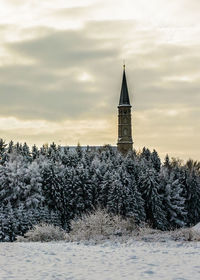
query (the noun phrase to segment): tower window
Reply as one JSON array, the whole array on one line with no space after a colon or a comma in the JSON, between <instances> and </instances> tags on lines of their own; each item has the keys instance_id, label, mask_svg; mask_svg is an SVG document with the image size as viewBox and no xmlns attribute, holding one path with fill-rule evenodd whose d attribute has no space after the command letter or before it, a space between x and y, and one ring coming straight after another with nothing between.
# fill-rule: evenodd
<instances>
[{"instance_id":1,"label":"tower window","mask_svg":"<svg viewBox=\"0 0 200 280\"><path fill-rule=\"evenodd\" d=\"M127 128L124 128L123 132L124 136L127 136L128 132Z\"/></svg>"}]
</instances>

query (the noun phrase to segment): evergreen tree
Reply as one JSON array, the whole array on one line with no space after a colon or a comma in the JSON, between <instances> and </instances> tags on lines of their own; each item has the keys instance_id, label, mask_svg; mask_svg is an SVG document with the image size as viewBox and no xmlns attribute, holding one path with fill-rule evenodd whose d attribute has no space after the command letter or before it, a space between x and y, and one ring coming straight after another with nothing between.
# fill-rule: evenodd
<instances>
[{"instance_id":1,"label":"evergreen tree","mask_svg":"<svg viewBox=\"0 0 200 280\"><path fill-rule=\"evenodd\" d=\"M32 159L34 160L38 158L39 156L39 150L36 145L33 145L31 153L32 155Z\"/></svg>"},{"instance_id":2,"label":"evergreen tree","mask_svg":"<svg viewBox=\"0 0 200 280\"><path fill-rule=\"evenodd\" d=\"M5 163L7 159L6 148L7 144L3 141L4 140L0 138L0 165L4 164Z\"/></svg>"},{"instance_id":3,"label":"evergreen tree","mask_svg":"<svg viewBox=\"0 0 200 280\"><path fill-rule=\"evenodd\" d=\"M85 212L93 209L92 198L92 185L88 170L86 167L86 169L82 166L84 165L78 165L75 171L74 184L74 185L76 192L76 214L79 215L80 215Z\"/></svg>"},{"instance_id":4,"label":"evergreen tree","mask_svg":"<svg viewBox=\"0 0 200 280\"><path fill-rule=\"evenodd\" d=\"M194 225L199 222L200 222L200 178L197 174L195 170L194 169L189 172L186 172L187 176L185 188L185 195L186 199L185 206L187 210L188 214L187 218L188 220L188 225L190 226Z\"/></svg>"},{"instance_id":5,"label":"evergreen tree","mask_svg":"<svg viewBox=\"0 0 200 280\"><path fill-rule=\"evenodd\" d=\"M29 147L25 142L22 147L22 149L21 153L25 161L31 161L31 156Z\"/></svg>"},{"instance_id":6,"label":"evergreen tree","mask_svg":"<svg viewBox=\"0 0 200 280\"><path fill-rule=\"evenodd\" d=\"M170 171L171 168L170 161L168 154L167 154L164 161L163 166L165 167Z\"/></svg>"},{"instance_id":7,"label":"evergreen tree","mask_svg":"<svg viewBox=\"0 0 200 280\"><path fill-rule=\"evenodd\" d=\"M13 152L14 148L14 142L11 140L8 145L8 151L6 151L10 154Z\"/></svg>"},{"instance_id":8,"label":"evergreen tree","mask_svg":"<svg viewBox=\"0 0 200 280\"><path fill-rule=\"evenodd\" d=\"M76 148L76 152L79 160L81 160L83 156L83 153L80 143L78 143Z\"/></svg>"},{"instance_id":9,"label":"evergreen tree","mask_svg":"<svg viewBox=\"0 0 200 280\"><path fill-rule=\"evenodd\" d=\"M14 151L15 151L17 155L22 155L22 143L21 145L18 141L14 147Z\"/></svg>"},{"instance_id":10,"label":"evergreen tree","mask_svg":"<svg viewBox=\"0 0 200 280\"><path fill-rule=\"evenodd\" d=\"M149 149L144 147L140 156L142 158L146 159L148 162L151 158L151 153Z\"/></svg>"},{"instance_id":11,"label":"evergreen tree","mask_svg":"<svg viewBox=\"0 0 200 280\"><path fill-rule=\"evenodd\" d=\"M63 165L55 164L49 161L47 161L43 167L42 172L43 181L42 183L43 193L45 197L45 201L48 206L53 210L57 210L60 213L62 226L65 228L67 225L69 218L70 220L69 206L68 208L67 189L65 183L65 179L63 171L65 170Z\"/></svg>"},{"instance_id":12,"label":"evergreen tree","mask_svg":"<svg viewBox=\"0 0 200 280\"><path fill-rule=\"evenodd\" d=\"M15 240L16 234L16 221L13 210L11 204L8 204L7 206L0 209L0 241L7 242L12 242Z\"/></svg>"},{"instance_id":13,"label":"evergreen tree","mask_svg":"<svg viewBox=\"0 0 200 280\"><path fill-rule=\"evenodd\" d=\"M6 163L6 165L2 167L0 167L0 197L3 204L6 205L9 203L13 206L11 207L16 207L22 202L20 201L24 201L24 188L26 184L26 166L23 160L19 155L15 160L10 159L10 161Z\"/></svg>"},{"instance_id":14,"label":"evergreen tree","mask_svg":"<svg viewBox=\"0 0 200 280\"><path fill-rule=\"evenodd\" d=\"M133 195L132 202L132 206L135 222L139 224L140 222L144 222L146 219L146 215L144 205L145 207L145 203L139 190L138 189L137 185L133 177L131 179L130 186L132 197Z\"/></svg>"},{"instance_id":15,"label":"evergreen tree","mask_svg":"<svg viewBox=\"0 0 200 280\"><path fill-rule=\"evenodd\" d=\"M0 138L0 157L2 157L6 150L6 149L7 143L6 145L5 141L2 141L4 140Z\"/></svg>"},{"instance_id":16,"label":"evergreen tree","mask_svg":"<svg viewBox=\"0 0 200 280\"><path fill-rule=\"evenodd\" d=\"M103 160L102 162L97 158L99 157L95 157L92 162L91 164L91 168L89 168L89 174L91 178L92 182L92 204L96 207L101 205L104 194L103 192L106 191L106 188L104 188L103 183L105 173L109 170L109 163L105 163Z\"/></svg>"},{"instance_id":17,"label":"evergreen tree","mask_svg":"<svg viewBox=\"0 0 200 280\"><path fill-rule=\"evenodd\" d=\"M158 172L160 171L161 166L161 162L157 152L154 150L153 151L151 154L150 158L154 169Z\"/></svg>"},{"instance_id":18,"label":"evergreen tree","mask_svg":"<svg viewBox=\"0 0 200 280\"><path fill-rule=\"evenodd\" d=\"M141 175L140 182L140 188L145 204L146 219L151 223L153 227L163 230L167 229L167 224L166 213L163 206L163 198L161 194L159 177L157 173L154 169L150 169L146 168Z\"/></svg>"},{"instance_id":19,"label":"evergreen tree","mask_svg":"<svg viewBox=\"0 0 200 280\"><path fill-rule=\"evenodd\" d=\"M15 144L11 141L7 147L5 143L1 138L0 146L0 241L13 241L18 234L22 235L35 224L43 221L60 225L64 228L69 229L70 220L98 207L107 208L110 212L127 217L133 217L138 224L142 221L149 221L154 228L165 229L192 225L200 222L200 163L189 160L185 165L181 160L166 157L162 168L158 154L155 150L151 153L148 149L144 148L142 153L131 152L125 157L109 146L96 149L89 148L84 151L79 145L76 149L62 148L53 143L49 146L45 145L39 150L34 144L31 153L27 144Z\"/></svg>"},{"instance_id":20,"label":"evergreen tree","mask_svg":"<svg viewBox=\"0 0 200 280\"><path fill-rule=\"evenodd\" d=\"M140 223L140 222L145 220L144 203L144 202L140 194L137 189L135 182L131 179L130 175L128 174L123 166L119 167L118 171L115 175L115 178L108 193L108 198L107 207L110 212L121 215L125 217L132 217L135 219L136 223Z\"/></svg>"},{"instance_id":21,"label":"evergreen tree","mask_svg":"<svg viewBox=\"0 0 200 280\"><path fill-rule=\"evenodd\" d=\"M111 186L114 180L113 174L109 169L103 176L101 181L99 182L98 183L100 187L100 190L98 196L98 205L103 208L107 208L108 201L108 197ZM94 177L93 176L93 180L94 184L96 182L96 178ZM95 193L96 191L96 186L95 188Z\"/></svg>"},{"instance_id":22,"label":"evergreen tree","mask_svg":"<svg viewBox=\"0 0 200 280\"><path fill-rule=\"evenodd\" d=\"M177 178L173 172L171 173L166 172L167 167L163 167L163 170L161 176L161 183L163 186L163 201L167 215L168 225L171 228L176 228L185 226L186 217L187 213L185 207L185 199L183 196L183 186Z\"/></svg>"},{"instance_id":23,"label":"evergreen tree","mask_svg":"<svg viewBox=\"0 0 200 280\"><path fill-rule=\"evenodd\" d=\"M44 197L42 194L42 175L41 173L39 164L37 162L33 162L27 167L26 172L26 176L27 182L26 180L26 185L24 188L24 202L26 207L29 208L35 208L40 207L42 206L44 201Z\"/></svg>"},{"instance_id":24,"label":"evergreen tree","mask_svg":"<svg viewBox=\"0 0 200 280\"><path fill-rule=\"evenodd\" d=\"M53 141L52 145L51 143L47 151L48 157L51 161L56 162L58 158L58 150L56 145Z\"/></svg>"}]
</instances>

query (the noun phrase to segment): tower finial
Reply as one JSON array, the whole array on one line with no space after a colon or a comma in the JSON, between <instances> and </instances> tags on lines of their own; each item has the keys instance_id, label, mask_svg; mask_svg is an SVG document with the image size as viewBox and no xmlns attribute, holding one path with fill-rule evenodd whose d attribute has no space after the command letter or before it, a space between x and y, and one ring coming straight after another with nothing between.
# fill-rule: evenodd
<instances>
[{"instance_id":1,"label":"tower finial","mask_svg":"<svg viewBox=\"0 0 200 280\"><path fill-rule=\"evenodd\" d=\"M125 60L123 60L123 68L125 71Z\"/></svg>"}]
</instances>

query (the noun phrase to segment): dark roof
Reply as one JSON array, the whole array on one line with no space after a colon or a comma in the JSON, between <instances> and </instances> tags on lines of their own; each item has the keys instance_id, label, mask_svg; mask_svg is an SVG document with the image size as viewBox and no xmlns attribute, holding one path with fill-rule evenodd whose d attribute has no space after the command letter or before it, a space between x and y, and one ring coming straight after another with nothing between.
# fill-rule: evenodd
<instances>
[{"instance_id":1,"label":"dark roof","mask_svg":"<svg viewBox=\"0 0 200 280\"><path fill-rule=\"evenodd\" d=\"M120 98L119 105L130 105L130 102L129 97L127 84L126 80L125 67L124 65L123 75L122 84Z\"/></svg>"},{"instance_id":2,"label":"dark roof","mask_svg":"<svg viewBox=\"0 0 200 280\"><path fill-rule=\"evenodd\" d=\"M105 146L106 145L98 146L91 146L87 145L89 146L80 146L83 151L88 150L86 149L93 150L97 150L101 148L104 148ZM61 149L65 149L65 148L70 150L71 151L75 151L77 148L77 146L61 146ZM116 150L117 148L117 146L113 146L109 145L109 146L112 150Z\"/></svg>"}]
</instances>

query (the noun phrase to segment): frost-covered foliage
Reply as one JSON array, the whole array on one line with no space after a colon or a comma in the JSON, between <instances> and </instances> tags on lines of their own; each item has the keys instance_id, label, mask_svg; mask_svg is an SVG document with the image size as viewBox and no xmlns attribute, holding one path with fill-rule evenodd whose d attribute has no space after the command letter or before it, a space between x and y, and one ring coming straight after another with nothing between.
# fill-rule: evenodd
<instances>
[{"instance_id":1,"label":"frost-covered foliage","mask_svg":"<svg viewBox=\"0 0 200 280\"><path fill-rule=\"evenodd\" d=\"M120 236L129 234L134 231L138 228L133 218L129 218L123 219L120 215L116 215L110 214L104 210L98 209L94 212L89 214L85 214L81 217L73 220L71 224L71 230L68 236L67 240L71 241L96 240L100 240L113 238L113 236Z\"/></svg>"},{"instance_id":2,"label":"frost-covered foliage","mask_svg":"<svg viewBox=\"0 0 200 280\"><path fill-rule=\"evenodd\" d=\"M41 223L42 224L34 225L33 228L24 234L24 237L18 236L17 237L17 241L20 242L42 242L59 241L66 240L66 232L61 228L57 226L55 226L51 224Z\"/></svg>"},{"instance_id":3,"label":"frost-covered foliage","mask_svg":"<svg viewBox=\"0 0 200 280\"><path fill-rule=\"evenodd\" d=\"M35 145L30 149L27 144L15 144L11 141L8 145L0 138L0 241L15 240L17 234L23 234L34 225L42 221L50 223L61 225L63 229L69 230L71 221L75 218L99 208L106 209L109 213L127 218L133 218L137 225L146 222L154 228L165 230L194 225L200 221L200 163L189 160L185 165L179 160L166 158L162 165L156 150L152 152L145 148L140 152L134 151L123 157L117 150L109 146L102 147L98 149L87 148L83 150L79 144L76 149L62 148L54 144L48 145L43 145L39 150Z\"/></svg>"},{"instance_id":4,"label":"frost-covered foliage","mask_svg":"<svg viewBox=\"0 0 200 280\"><path fill-rule=\"evenodd\" d=\"M60 218L60 214L58 212L50 211L48 207L39 208L35 209L27 209L23 207L23 205L13 209L10 204L5 207L0 208L0 241L13 241L15 240L17 235L23 236L29 229L31 229L33 225L35 225L39 223L50 223L53 225L57 226L61 226Z\"/></svg>"},{"instance_id":5,"label":"frost-covered foliage","mask_svg":"<svg viewBox=\"0 0 200 280\"><path fill-rule=\"evenodd\" d=\"M197 224L193 227L189 229L188 230L188 240L191 241L200 241L200 223Z\"/></svg>"}]
</instances>

